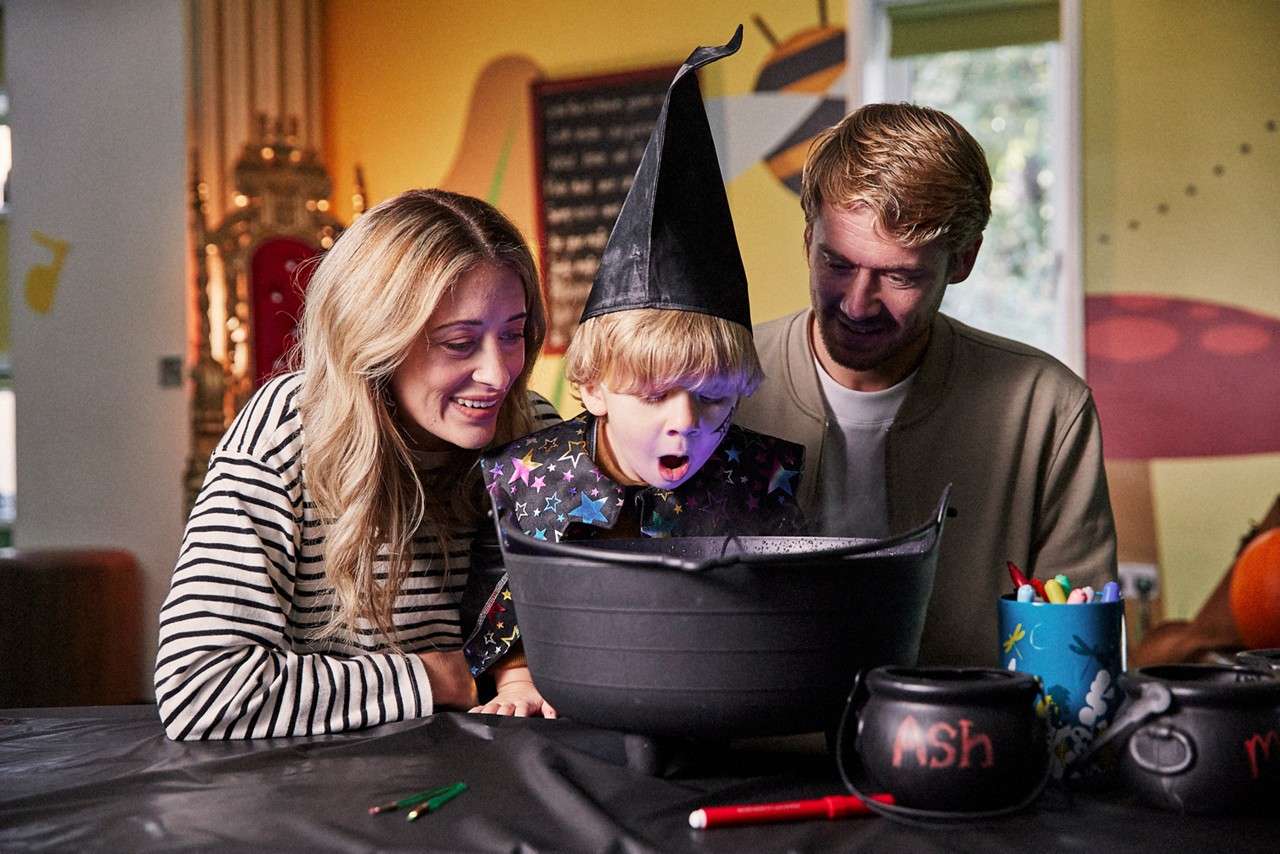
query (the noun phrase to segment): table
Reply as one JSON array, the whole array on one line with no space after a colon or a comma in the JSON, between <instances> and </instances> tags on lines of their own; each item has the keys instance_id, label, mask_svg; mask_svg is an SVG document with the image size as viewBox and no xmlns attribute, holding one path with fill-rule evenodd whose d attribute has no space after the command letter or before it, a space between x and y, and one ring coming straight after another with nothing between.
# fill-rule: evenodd
<instances>
[{"instance_id":1,"label":"table","mask_svg":"<svg viewBox=\"0 0 1280 854\"><path fill-rule=\"evenodd\" d=\"M497 851L633 852L1066 850L1097 851L1280 851L1280 821L1260 816L1184 817L1141 806L1125 795L1073 795L1051 789L1029 812L998 820L919 830L875 817L694 831L687 826L688 812L706 804L771 801L836 793L841 789L825 756L758 746L717 749L676 762L663 776L646 775L626 766L622 734L565 722L448 713L341 735L230 742L171 742L165 737L153 706L0 710L0 851L100 849L146 851L163 849ZM439 811L408 824L401 812L370 817L366 807L460 779L471 788Z\"/></svg>"}]
</instances>

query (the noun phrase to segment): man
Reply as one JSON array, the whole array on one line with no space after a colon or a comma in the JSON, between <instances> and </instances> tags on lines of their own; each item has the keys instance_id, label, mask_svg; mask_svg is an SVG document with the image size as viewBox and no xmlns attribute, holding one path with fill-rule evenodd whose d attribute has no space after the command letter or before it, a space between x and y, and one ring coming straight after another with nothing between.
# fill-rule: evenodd
<instances>
[{"instance_id":1,"label":"man","mask_svg":"<svg viewBox=\"0 0 1280 854\"><path fill-rule=\"evenodd\" d=\"M921 664L997 664L996 599L1011 590L1006 560L1043 579L1064 572L1074 585L1099 588L1116 574L1114 527L1105 478L1097 414L1087 385L1057 361L1034 348L970 328L939 312L947 286L962 282L973 268L990 213L991 177L979 144L951 116L923 107L879 104L862 107L816 139L804 169L802 193L812 308L756 327L755 338L766 380L754 396L742 402L738 422L806 445L806 470L798 497L806 514L832 536L883 536L925 521L948 483L959 515L946 526L920 654Z\"/></svg>"}]
</instances>

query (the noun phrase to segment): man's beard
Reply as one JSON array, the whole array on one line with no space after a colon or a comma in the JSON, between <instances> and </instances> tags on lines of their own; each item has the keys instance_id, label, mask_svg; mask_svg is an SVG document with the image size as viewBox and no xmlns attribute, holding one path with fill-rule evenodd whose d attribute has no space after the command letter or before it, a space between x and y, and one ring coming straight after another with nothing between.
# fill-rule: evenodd
<instances>
[{"instance_id":1,"label":"man's beard","mask_svg":"<svg viewBox=\"0 0 1280 854\"><path fill-rule=\"evenodd\" d=\"M837 307L826 307L818 312L818 331L827 352L836 363L849 370L864 371L878 367L902 348L902 342L900 338L901 326L886 309L871 318L855 321L847 317ZM864 342L871 345L870 349L850 345L859 342L859 336L865 336Z\"/></svg>"}]
</instances>

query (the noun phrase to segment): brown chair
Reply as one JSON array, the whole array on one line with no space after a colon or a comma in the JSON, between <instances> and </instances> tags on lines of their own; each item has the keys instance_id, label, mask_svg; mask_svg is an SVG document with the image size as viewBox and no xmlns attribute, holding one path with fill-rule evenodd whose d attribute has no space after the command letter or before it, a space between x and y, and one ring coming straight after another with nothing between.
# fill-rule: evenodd
<instances>
[{"instance_id":1,"label":"brown chair","mask_svg":"<svg viewBox=\"0 0 1280 854\"><path fill-rule=\"evenodd\" d=\"M140 567L131 553L109 549L0 549L0 708L135 703L145 699L141 684L143 647Z\"/></svg>"}]
</instances>

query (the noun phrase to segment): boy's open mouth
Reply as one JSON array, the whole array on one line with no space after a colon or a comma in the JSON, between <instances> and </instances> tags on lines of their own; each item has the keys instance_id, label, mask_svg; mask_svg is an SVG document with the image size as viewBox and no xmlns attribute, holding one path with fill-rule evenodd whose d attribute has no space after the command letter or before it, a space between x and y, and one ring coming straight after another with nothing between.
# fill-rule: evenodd
<instances>
[{"instance_id":1,"label":"boy's open mouth","mask_svg":"<svg viewBox=\"0 0 1280 854\"><path fill-rule=\"evenodd\" d=\"M659 473L666 479L670 481L678 480L684 476L688 469L689 459L688 455L664 455L659 458Z\"/></svg>"}]
</instances>

